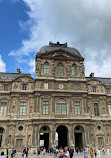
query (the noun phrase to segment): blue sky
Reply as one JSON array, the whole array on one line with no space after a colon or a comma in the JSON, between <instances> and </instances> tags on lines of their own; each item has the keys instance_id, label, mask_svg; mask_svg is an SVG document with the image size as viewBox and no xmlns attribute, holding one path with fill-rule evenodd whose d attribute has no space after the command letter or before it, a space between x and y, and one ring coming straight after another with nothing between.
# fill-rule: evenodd
<instances>
[{"instance_id":1,"label":"blue sky","mask_svg":"<svg viewBox=\"0 0 111 158\"><path fill-rule=\"evenodd\" d=\"M20 48L22 44L22 40L24 39L28 39L29 38L28 34L28 30L22 30L20 26L20 22L24 22L30 19L27 13L30 9L22 0L14 2L15 1L8 0L4 0L0 2L0 53L2 57L2 59L6 64L6 71L9 72L16 72L16 69L20 67L24 67L26 65L22 63L23 64L18 63L15 57L8 54L12 50L16 50Z\"/></svg>"},{"instance_id":2,"label":"blue sky","mask_svg":"<svg viewBox=\"0 0 111 158\"><path fill-rule=\"evenodd\" d=\"M0 72L16 72L17 67L21 69L22 73L31 73L34 78L35 66L34 62L36 51L37 53L42 45L48 45L49 41L55 42L60 41L60 43L68 42L68 46L77 48L85 59L85 73L87 77L91 72L95 72L95 76L106 77L111 77L111 69L110 71L111 63L111 0L96 0L98 1L90 0L52 0L0 0Z\"/></svg>"}]
</instances>

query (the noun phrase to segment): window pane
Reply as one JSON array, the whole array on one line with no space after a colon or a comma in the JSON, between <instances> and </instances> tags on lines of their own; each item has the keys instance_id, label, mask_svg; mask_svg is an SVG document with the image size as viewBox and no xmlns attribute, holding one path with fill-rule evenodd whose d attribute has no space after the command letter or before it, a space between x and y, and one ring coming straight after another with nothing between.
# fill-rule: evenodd
<instances>
[{"instance_id":1,"label":"window pane","mask_svg":"<svg viewBox=\"0 0 111 158\"><path fill-rule=\"evenodd\" d=\"M49 65L50 64L46 63L44 65L44 74L49 74Z\"/></svg>"},{"instance_id":2,"label":"window pane","mask_svg":"<svg viewBox=\"0 0 111 158\"><path fill-rule=\"evenodd\" d=\"M111 105L108 105L109 114L111 117Z\"/></svg>"},{"instance_id":3,"label":"window pane","mask_svg":"<svg viewBox=\"0 0 111 158\"><path fill-rule=\"evenodd\" d=\"M66 105L62 105L62 114L66 114Z\"/></svg>"},{"instance_id":4,"label":"window pane","mask_svg":"<svg viewBox=\"0 0 111 158\"><path fill-rule=\"evenodd\" d=\"M59 76L63 76L64 72L64 69L63 64L58 64L57 67L57 75Z\"/></svg>"},{"instance_id":5,"label":"window pane","mask_svg":"<svg viewBox=\"0 0 111 158\"><path fill-rule=\"evenodd\" d=\"M80 115L80 102L75 102L75 115Z\"/></svg>"},{"instance_id":6,"label":"window pane","mask_svg":"<svg viewBox=\"0 0 111 158\"><path fill-rule=\"evenodd\" d=\"M61 105L57 104L57 114L61 114Z\"/></svg>"},{"instance_id":7,"label":"window pane","mask_svg":"<svg viewBox=\"0 0 111 158\"><path fill-rule=\"evenodd\" d=\"M43 114L48 114L49 112L49 102L47 101L43 101Z\"/></svg>"},{"instance_id":8,"label":"window pane","mask_svg":"<svg viewBox=\"0 0 111 158\"><path fill-rule=\"evenodd\" d=\"M77 66L76 65L72 65L72 73L73 77L75 75L77 75Z\"/></svg>"}]
</instances>

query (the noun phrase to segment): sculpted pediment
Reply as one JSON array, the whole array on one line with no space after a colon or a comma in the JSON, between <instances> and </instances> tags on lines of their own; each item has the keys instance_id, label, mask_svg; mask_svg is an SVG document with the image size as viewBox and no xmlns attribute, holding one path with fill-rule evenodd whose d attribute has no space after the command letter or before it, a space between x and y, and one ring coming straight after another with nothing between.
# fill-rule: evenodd
<instances>
[{"instance_id":1,"label":"sculpted pediment","mask_svg":"<svg viewBox=\"0 0 111 158\"><path fill-rule=\"evenodd\" d=\"M96 79L92 79L88 81L87 82L87 83L93 85L102 84L101 81L100 81Z\"/></svg>"},{"instance_id":2,"label":"sculpted pediment","mask_svg":"<svg viewBox=\"0 0 111 158\"><path fill-rule=\"evenodd\" d=\"M32 77L28 76L19 76L21 77L18 77L12 81L15 82L21 82L25 83L34 82L34 79Z\"/></svg>"}]
</instances>

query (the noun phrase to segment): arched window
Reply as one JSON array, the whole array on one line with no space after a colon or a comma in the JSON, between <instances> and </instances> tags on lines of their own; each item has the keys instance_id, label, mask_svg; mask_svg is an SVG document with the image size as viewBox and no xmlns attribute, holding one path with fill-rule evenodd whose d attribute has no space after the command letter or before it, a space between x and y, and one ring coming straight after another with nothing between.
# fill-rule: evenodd
<instances>
[{"instance_id":1,"label":"arched window","mask_svg":"<svg viewBox=\"0 0 111 158\"><path fill-rule=\"evenodd\" d=\"M66 101L63 99L59 99L57 102L57 115L66 115Z\"/></svg>"},{"instance_id":2,"label":"arched window","mask_svg":"<svg viewBox=\"0 0 111 158\"><path fill-rule=\"evenodd\" d=\"M57 75L59 76L63 76L64 72L64 68L63 64L59 63L57 66Z\"/></svg>"},{"instance_id":3,"label":"arched window","mask_svg":"<svg viewBox=\"0 0 111 158\"><path fill-rule=\"evenodd\" d=\"M45 75L49 74L49 64L50 63L46 62L44 64L44 74L47 74Z\"/></svg>"},{"instance_id":4,"label":"arched window","mask_svg":"<svg viewBox=\"0 0 111 158\"><path fill-rule=\"evenodd\" d=\"M72 74L73 76L77 75L77 67L74 63L72 66Z\"/></svg>"}]
</instances>

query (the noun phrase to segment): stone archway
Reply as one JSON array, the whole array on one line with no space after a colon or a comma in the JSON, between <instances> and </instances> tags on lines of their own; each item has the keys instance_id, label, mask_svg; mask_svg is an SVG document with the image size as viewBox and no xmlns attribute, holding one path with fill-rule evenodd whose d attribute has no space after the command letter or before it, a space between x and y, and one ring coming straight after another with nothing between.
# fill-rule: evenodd
<instances>
[{"instance_id":1,"label":"stone archway","mask_svg":"<svg viewBox=\"0 0 111 158\"><path fill-rule=\"evenodd\" d=\"M66 126L62 125L61 125L57 127L56 132L56 146L59 148L63 147L61 148L63 148L67 146L68 146L68 130Z\"/></svg>"},{"instance_id":2,"label":"stone archway","mask_svg":"<svg viewBox=\"0 0 111 158\"><path fill-rule=\"evenodd\" d=\"M45 147L46 150L50 149L49 148L50 143L49 142L50 128L47 126L42 126L40 130L40 147Z\"/></svg>"},{"instance_id":3,"label":"stone archway","mask_svg":"<svg viewBox=\"0 0 111 158\"><path fill-rule=\"evenodd\" d=\"M74 128L75 144L75 148L79 147L77 148L82 149L84 148L84 128L81 126L79 125Z\"/></svg>"}]
</instances>

